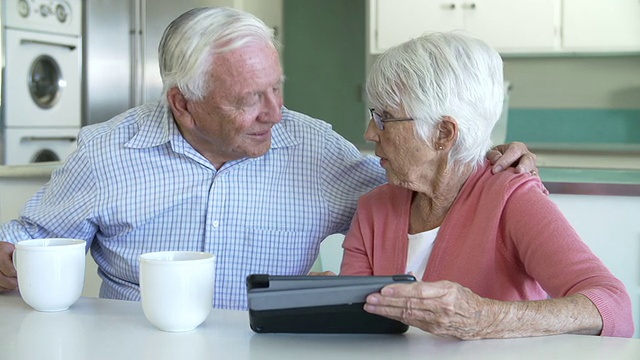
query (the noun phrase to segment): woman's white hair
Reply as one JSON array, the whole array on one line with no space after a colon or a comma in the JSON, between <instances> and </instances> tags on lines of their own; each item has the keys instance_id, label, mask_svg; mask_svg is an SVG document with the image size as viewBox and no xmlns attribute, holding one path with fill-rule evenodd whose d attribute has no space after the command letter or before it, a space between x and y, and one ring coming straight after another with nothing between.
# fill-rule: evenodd
<instances>
[{"instance_id":1,"label":"woman's white hair","mask_svg":"<svg viewBox=\"0 0 640 360\"><path fill-rule=\"evenodd\" d=\"M370 70L366 88L370 102L377 109L393 112L403 109L411 117L415 119L417 132L426 141L427 145L433 147L437 135L436 130L443 117L448 116L456 120L459 127L459 135L449 157L449 165L471 164L475 168L483 161L487 152L491 145L490 134L502 111L504 91L502 59L496 51L484 42L463 32L431 33L411 40L388 50L378 58Z\"/></svg>"},{"instance_id":2,"label":"woman's white hair","mask_svg":"<svg viewBox=\"0 0 640 360\"><path fill-rule=\"evenodd\" d=\"M170 88L177 87L188 100L201 100L215 86L207 75L212 67L215 55L233 50L251 42L262 42L271 43L276 49L278 45L273 30L252 14L226 7L202 7L189 10L171 22L165 30L159 45L159 58L160 72L163 83L163 99Z\"/></svg>"}]
</instances>

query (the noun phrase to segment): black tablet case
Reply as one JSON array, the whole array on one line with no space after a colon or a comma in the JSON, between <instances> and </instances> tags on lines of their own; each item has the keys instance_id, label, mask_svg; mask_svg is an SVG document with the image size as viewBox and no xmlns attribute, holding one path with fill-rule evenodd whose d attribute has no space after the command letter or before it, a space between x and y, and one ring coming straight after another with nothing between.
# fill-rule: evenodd
<instances>
[{"instance_id":1,"label":"black tablet case","mask_svg":"<svg viewBox=\"0 0 640 360\"><path fill-rule=\"evenodd\" d=\"M273 276L262 274L251 274L246 278L250 323L251 329L258 333L402 333L408 330L408 325L394 320L366 312L363 308L367 295L378 291L386 285L396 282L413 282L416 278L410 275L380 276Z\"/></svg>"}]
</instances>

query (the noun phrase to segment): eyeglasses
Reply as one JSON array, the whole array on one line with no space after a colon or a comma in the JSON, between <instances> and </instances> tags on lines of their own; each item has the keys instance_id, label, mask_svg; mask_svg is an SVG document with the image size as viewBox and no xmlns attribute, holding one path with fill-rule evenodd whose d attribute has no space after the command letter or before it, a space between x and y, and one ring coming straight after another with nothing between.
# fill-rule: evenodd
<instances>
[{"instance_id":1,"label":"eyeglasses","mask_svg":"<svg viewBox=\"0 0 640 360\"><path fill-rule=\"evenodd\" d=\"M376 112L375 112L373 108L370 108L371 117L377 127L381 131L385 129L384 124L384 123L389 122L410 121L414 121L414 119L412 118L382 118L382 116Z\"/></svg>"}]
</instances>

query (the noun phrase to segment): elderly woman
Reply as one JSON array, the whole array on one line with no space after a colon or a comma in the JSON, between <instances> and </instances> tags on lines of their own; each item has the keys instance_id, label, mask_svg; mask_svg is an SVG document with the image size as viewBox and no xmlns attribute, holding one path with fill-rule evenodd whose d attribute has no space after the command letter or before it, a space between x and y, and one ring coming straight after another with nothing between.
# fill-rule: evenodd
<instances>
[{"instance_id":1,"label":"elderly woman","mask_svg":"<svg viewBox=\"0 0 640 360\"><path fill-rule=\"evenodd\" d=\"M461 33L435 33L411 40L382 54L370 71L366 90L373 107L365 138L375 143L375 149L389 181L362 197L350 229L345 239L341 275L386 275L411 272L423 281L410 284L390 285L366 298L365 311L398 320L437 335L466 339L520 337L567 333L629 337L634 333L630 299L623 285L587 247L550 199L539 178L528 173L518 174L511 169L493 176L484 155L490 147L490 133L500 114L503 100L503 68L499 54L482 41Z\"/></svg>"}]
</instances>

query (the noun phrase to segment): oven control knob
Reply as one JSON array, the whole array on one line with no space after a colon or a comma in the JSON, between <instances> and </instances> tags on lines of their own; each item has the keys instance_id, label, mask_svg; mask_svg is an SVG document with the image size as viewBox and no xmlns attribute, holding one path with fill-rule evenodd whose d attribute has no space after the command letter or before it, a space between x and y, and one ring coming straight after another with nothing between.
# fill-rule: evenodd
<instances>
[{"instance_id":1,"label":"oven control knob","mask_svg":"<svg viewBox=\"0 0 640 360\"><path fill-rule=\"evenodd\" d=\"M30 7L29 3L25 0L19 0L17 5L17 9L20 16L25 17L29 16L30 12Z\"/></svg>"},{"instance_id":2,"label":"oven control knob","mask_svg":"<svg viewBox=\"0 0 640 360\"><path fill-rule=\"evenodd\" d=\"M52 13L52 9L48 6L44 4L43 3L40 7L40 13L42 17L46 17Z\"/></svg>"},{"instance_id":3,"label":"oven control knob","mask_svg":"<svg viewBox=\"0 0 640 360\"><path fill-rule=\"evenodd\" d=\"M66 22L67 19L69 14L68 13L64 6L63 6L59 4L56 7L56 12L55 10L57 20L62 23Z\"/></svg>"}]
</instances>

